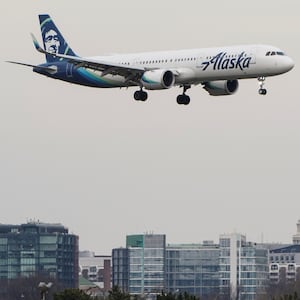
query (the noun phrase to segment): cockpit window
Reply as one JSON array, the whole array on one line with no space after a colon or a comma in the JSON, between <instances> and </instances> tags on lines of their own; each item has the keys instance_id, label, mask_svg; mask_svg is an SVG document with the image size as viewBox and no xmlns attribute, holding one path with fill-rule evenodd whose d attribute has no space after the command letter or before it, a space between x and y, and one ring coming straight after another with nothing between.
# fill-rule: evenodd
<instances>
[{"instance_id":1,"label":"cockpit window","mask_svg":"<svg viewBox=\"0 0 300 300\"><path fill-rule=\"evenodd\" d=\"M266 56L275 56L276 55L281 56L285 56L285 53L280 51L274 52L276 51L268 51L266 54Z\"/></svg>"}]
</instances>

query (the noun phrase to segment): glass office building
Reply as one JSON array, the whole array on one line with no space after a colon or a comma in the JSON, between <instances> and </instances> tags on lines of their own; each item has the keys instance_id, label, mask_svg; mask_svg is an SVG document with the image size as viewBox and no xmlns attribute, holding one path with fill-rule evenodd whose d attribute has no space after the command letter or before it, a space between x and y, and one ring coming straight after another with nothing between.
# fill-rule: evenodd
<instances>
[{"instance_id":1,"label":"glass office building","mask_svg":"<svg viewBox=\"0 0 300 300\"><path fill-rule=\"evenodd\" d=\"M129 260L129 292L132 294L149 295L158 294L165 288L165 250L166 240L165 235L159 235L147 234L145 235L133 235L127 236L126 247L128 248Z\"/></svg>"},{"instance_id":2,"label":"glass office building","mask_svg":"<svg viewBox=\"0 0 300 300\"><path fill-rule=\"evenodd\" d=\"M124 292L128 292L129 290L129 249L125 248L117 248L112 250L112 286L117 286Z\"/></svg>"},{"instance_id":3,"label":"glass office building","mask_svg":"<svg viewBox=\"0 0 300 300\"><path fill-rule=\"evenodd\" d=\"M129 235L126 241L126 248L121 248L113 249L112 255L113 269L113 285L118 287L122 290L135 295L142 295L151 299L151 295L160 294L161 292L182 293L186 292L198 296L217 295L219 290L219 247L211 242L200 245L166 245L166 240L165 235Z\"/></svg>"},{"instance_id":4,"label":"glass office building","mask_svg":"<svg viewBox=\"0 0 300 300\"><path fill-rule=\"evenodd\" d=\"M78 236L69 233L67 228L59 224L47 224L36 222L28 222L30 223L19 225L4 225L0 224L0 279L13 279L25 277L41 276L53 278L63 286L70 288L78 288Z\"/></svg>"},{"instance_id":5,"label":"glass office building","mask_svg":"<svg viewBox=\"0 0 300 300\"><path fill-rule=\"evenodd\" d=\"M143 295L148 298L161 292L165 287L165 258L166 248L165 250L166 240L165 235L144 234L146 235L128 235L126 241L126 248L113 249L112 255L113 267L113 286L118 286L122 290L134 295Z\"/></svg>"},{"instance_id":6,"label":"glass office building","mask_svg":"<svg viewBox=\"0 0 300 300\"><path fill-rule=\"evenodd\" d=\"M165 235L141 235L127 236L126 248L113 249L113 284L134 295L141 295L147 298L152 295L168 292L175 294L187 293L204 299L209 298L249 300L253 300L263 293L268 283L269 268L268 263L268 250L261 245L247 242L245 236L236 233L220 236L219 245L208 241L201 244L193 244L165 245Z\"/></svg>"},{"instance_id":7,"label":"glass office building","mask_svg":"<svg viewBox=\"0 0 300 300\"><path fill-rule=\"evenodd\" d=\"M219 291L219 246L212 243L214 242L207 242L202 244L194 244L190 245L186 244L176 245L168 245L166 252L166 285L167 291L175 294L187 292L188 293L203 298L209 296L218 295Z\"/></svg>"},{"instance_id":8,"label":"glass office building","mask_svg":"<svg viewBox=\"0 0 300 300\"><path fill-rule=\"evenodd\" d=\"M254 243L246 242L246 237L240 234L234 233L235 234L221 235L220 240L220 293L226 298L244 300L252 300L256 299L258 295L264 293L266 287L268 283L268 274L269 270L268 259L268 250L259 246Z\"/></svg>"}]
</instances>

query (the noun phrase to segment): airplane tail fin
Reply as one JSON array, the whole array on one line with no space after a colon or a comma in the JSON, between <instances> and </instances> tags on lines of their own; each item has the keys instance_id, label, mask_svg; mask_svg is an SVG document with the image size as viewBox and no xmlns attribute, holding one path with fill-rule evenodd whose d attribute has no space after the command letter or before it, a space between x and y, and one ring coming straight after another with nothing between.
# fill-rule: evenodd
<instances>
[{"instance_id":1,"label":"airplane tail fin","mask_svg":"<svg viewBox=\"0 0 300 300\"><path fill-rule=\"evenodd\" d=\"M77 56L69 46L49 15L45 14L47 15L39 15L39 18L44 48L48 53L56 54L54 53L68 55L73 56ZM54 55L46 54L46 61L50 63L58 61L63 59L57 57Z\"/></svg>"}]
</instances>

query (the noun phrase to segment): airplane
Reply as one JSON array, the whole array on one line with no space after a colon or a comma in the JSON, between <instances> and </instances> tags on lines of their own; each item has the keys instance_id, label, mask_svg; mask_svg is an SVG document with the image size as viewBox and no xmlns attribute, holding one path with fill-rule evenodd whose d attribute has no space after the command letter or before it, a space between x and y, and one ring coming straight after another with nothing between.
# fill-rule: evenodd
<instances>
[{"instance_id":1,"label":"airplane","mask_svg":"<svg viewBox=\"0 0 300 300\"><path fill-rule=\"evenodd\" d=\"M7 62L32 67L34 72L56 79L85 86L101 88L126 88L134 86L140 87L134 94L134 99L138 101L145 101L149 97L145 90L162 90L177 86L183 88L183 93L177 96L177 103L183 105L190 104L190 98L185 92L194 85L201 85L211 96L233 95L238 89L240 79L257 78L259 83L259 95L266 95L267 91L264 87L266 77L279 75L290 71L294 66L293 60L277 47L266 45L247 45L167 51L88 57L81 57L75 54L64 38L50 16L42 13L39 18L44 48L40 46L36 38L31 33L35 49L46 56L46 63L35 65L11 61Z\"/></svg>"}]
</instances>

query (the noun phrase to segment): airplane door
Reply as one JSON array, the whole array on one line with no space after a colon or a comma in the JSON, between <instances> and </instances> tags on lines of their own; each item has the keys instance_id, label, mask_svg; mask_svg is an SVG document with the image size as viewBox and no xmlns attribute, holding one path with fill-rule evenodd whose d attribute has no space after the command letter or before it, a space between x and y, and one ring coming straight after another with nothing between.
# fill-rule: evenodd
<instances>
[{"instance_id":1,"label":"airplane door","mask_svg":"<svg viewBox=\"0 0 300 300\"><path fill-rule=\"evenodd\" d=\"M196 59L196 68L198 69L202 69L203 67L202 63L203 63L204 60L203 55L202 53L198 55Z\"/></svg>"},{"instance_id":2,"label":"airplane door","mask_svg":"<svg viewBox=\"0 0 300 300\"><path fill-rule=\"evenodd\" d=\"M249 55L251 58L250 64L256 64L256 53L252 53L254 52L250 53Z\"/></svg>"},{"instance_id":3,"label":"airplane door","mask_svg":"<svg viewBox=\"0 0 300 300\"><path fill-rule=\"evenodd\" d=\"M66 74L68 78L69 76L69 78L73 76L73 64L67 63L66 68Z\"/></svg>"},{"instance_id":4,"label":"airplane door","mask_svg":"<svg viewBox=\"0 0 300 300\"><path fill-rule=\"evenodd\" d=\"M257 49L257 48L253 49L249 54L249 55L251 58L250 64L256 64Z\"/></svg>"}]
</instances>

